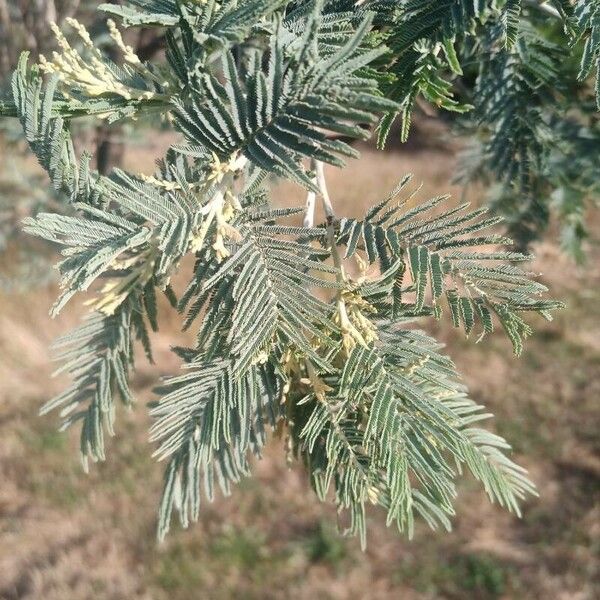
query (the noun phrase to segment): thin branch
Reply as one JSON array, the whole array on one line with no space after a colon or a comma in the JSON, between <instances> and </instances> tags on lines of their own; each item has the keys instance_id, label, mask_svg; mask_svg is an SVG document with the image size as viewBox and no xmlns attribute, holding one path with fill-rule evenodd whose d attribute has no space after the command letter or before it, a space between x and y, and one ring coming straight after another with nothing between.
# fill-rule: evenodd
<instances>
[{"instance_id":1,"label":"thin branch","mask_svg":"<svg viewBox=\"0 0 600 600\"><path fill-rule=\"evenodd\" d=\"M329 194L327 187L323 163L313 159L312 164L316 174L317 184L319 188L323 206L327 219L327 241L337 272L336 278L340 287L337 296L337 307L344 340L351 339L353 344L357 343L365 347L368 345L360 331L355 326L352 322L348 313L344 296L344 290L347 286L348 282L342 258L337 245L335 231L335 212Z\"/></svg>"},{"instance_id":2,"label":"thin branch","mask_svg":"<svg viewBox=\"0 0 600 600\"><path fill-rule=\"evenodd\" d=\"M303 227L310 228L314 226L315 218L315 214L316 202L317 194L313 191L309 191L307 194L304 217L303 223ZM311 160L311 169L315 172L315 176L313 179L313 183L318 186L318 180L316 176L317 167L315 160Z\"/></svg>"},{"instance_id":3,"label":"thin branch","mask_svg":"<svg viewBox=\"0 0 600 600\"><path fill-rule=\"evenodd\" d=\"M303 224L304 227L308 228L312 228L314 225L314 221L316 201L316 193L310 190L307 195L306 202Z\"/></svg>"},{"instance_id":4,"label":"thin branch","mask_svg":"<svg viewBox=\"0 0 600 600\"><path fill-rule=\"evenodd\" d=\"M328 220L335 220L335 214L328 191L324 170L324 164L320 161L313 161L314 167L315 167L317 184L320 190L321 194L324 211Z\"/></svg>"},{"instance_id":5,"label":"thin branch","mask_svg":"<svg viewBox=\"0 0 600 600\"><path fill-rule=\"evenodd\" d=\"M335 238L335 212L329 195L324 170L324 164L320 161L312 159L311 165L316 175L317 186L320 192L320 196L326 217L327 225L327 235L328 243L335 265L339 270L340 282L345 282L346 279L342 260L339 254Z\"/></svg>"}]
</instances>

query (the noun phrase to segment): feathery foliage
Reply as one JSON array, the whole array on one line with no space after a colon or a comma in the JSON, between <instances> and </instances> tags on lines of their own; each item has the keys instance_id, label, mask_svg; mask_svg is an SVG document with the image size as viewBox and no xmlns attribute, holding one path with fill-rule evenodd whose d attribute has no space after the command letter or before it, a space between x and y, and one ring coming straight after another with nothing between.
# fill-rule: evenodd
<instances>
[{"instance_id":1,"label":"feathery foliage","mask_svg":"<svg viewBox=\"0 0 600 600\"><path fill-rule=\"evenodd\" d=\"M599 109L600 106L600 3L596 0L578 0L576 3L574 13L579 34L585 41L579 74L579 79L584 80L588 77L591 71L595 68L596 76L596 93Z\"/></svg>"},{"instance_id":2,"label":"feathery foliage","mask_svg":"<svg viewBox=\"0 0 600 600\"><path fill-rule=\"evenodd\" d=\"M400 530L411 536L417 516L433 527L450 527L458 476L466 469L481 483L491 500L519 515L520 502L536 492L525 471L510 460L508 443L478 425L490 416L470 399L450 359L440 353L440 345L414 326L423 317L445 318L480 340L500 324L518 355L532 330L526 319L532 313L548 319L560 303L546 298L546 288L518 265L530 258L509 248L511 241L494 230L501 220L483 210L449 204L447 196L418 202L406 176L395 191L359 220L337 217L326 186L324 163L343 168L343 158L359 156L351 141L368 138L378 128L382 141L398 114L406 137L414 107L421 98L450 111L474 111L480 127L488 132L481 146L482 163L510 186L518 179L526 190L538 183L545 164L578 152L580 140L556 110L547 112L556 95L555 47L523 20L524 3L495 1L387 2L249 0L241 2L136 1L100 7L127 27L162 27L166 32L166 64L142 63L111 21L108 29L124 63L112 63L95 48L83 26L71 21L82 42L80 55L57 31L60 52L32 67L24 54L14 75L11 98L2 104L4 114L18 116L32 151L69 202L72 213L42 213L24 220L25 230L60 247L61 293L51 312L56 315L76 294L84 293L92 311L80 327L57 342L62 368L74 378L71 387L44 406L44 412L60 407L64 427L80 423L82 460L105 460L104 436L116 432L117 396L128 407L134 402L128 383L137 340L151 360L151 330L158 329L157 294L164 293L197 337L192 348L175 348L184 372L164 380L151 407L156 458L167 463L157 534L167 535L175 508L184 527L198 519L202 497L211 500L250 473L251 457L259 457L271 434L284 440L289 459L301 461L319 498L333 497L340 511L348 513L347 531L366 541L366 505L381 505ZM147 115L161 118L182 136L149 176L116 170L106 177L95 172L86 153L77 158L69 129L75 118L134 120ZM281 209L266 185L269 174L289 179L306 189L306 206ZM196 257L188 284L178 300L170 283L189 255ZM465 103L454 87L477 63L475 95ZM553 130L561 130L562 156L549 149ZM315 201L322 201L326 221L315 222ZM567 23L564 6L553 10Z\"/></svg>"}]
</instances>

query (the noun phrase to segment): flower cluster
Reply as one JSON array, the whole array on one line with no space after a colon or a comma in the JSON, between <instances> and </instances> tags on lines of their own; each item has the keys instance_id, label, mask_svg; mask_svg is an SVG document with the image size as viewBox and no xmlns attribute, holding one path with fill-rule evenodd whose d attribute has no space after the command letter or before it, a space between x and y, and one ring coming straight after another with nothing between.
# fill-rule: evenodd
<instances>
[{"instance_id":1,"label":"flower cluster","mask_svg":"<svg viewBox=\"0 0 600 600\"><path fill-rule=\"evenodd\" d=\"M44 55L40 55L39 60L40 69L45 73L52 74L56 73L63 84L63 93L69 98L71 91L76 90L90 97L96 97L108 94L116 95L128 100L150 100L157 96L156 92L146 89L138 89L121 81L111 66L106 61L99 50L95 46L86 28L75 19L70 18L66 20L77 33L83 44L86 55L85 59L70 43L55 23L50 24L61 52L53 51L51 60L47 59ZM111 37L122 52L126 62L134 67L142 75L151 75L141 62L131 47L124 44L122 37L113 22L109 21L109 30Z\"/></svg>"}]
</instances>

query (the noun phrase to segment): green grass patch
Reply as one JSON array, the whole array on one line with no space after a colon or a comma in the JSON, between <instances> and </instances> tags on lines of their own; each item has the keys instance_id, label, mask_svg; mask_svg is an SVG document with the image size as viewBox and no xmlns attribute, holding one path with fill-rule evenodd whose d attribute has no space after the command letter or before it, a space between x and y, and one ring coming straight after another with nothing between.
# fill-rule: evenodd
<instances>
[{"instance_id":1,"label":"green grass patch","mask_svg":"<svg viewBox=\"0 0 600 600\"><path fill-rule=\"evenodd\" d=\"M444 555L434 551L422 559L423 555L408 558L394 577L395 583L411 586L420 593L459 600L467 598L471 600L492 600L519 589L518 582L512 569L491 556L483 554L472 554L458 555L448 558Z\"/></svg>"},{"instance_id":2,"label":"green grass patch","mask_svg":"<svg viewBox=\"0 0 600 600\"><path fill-rule=\"evenodd\" d=\"M347 548L344 540L333 526L320 521L314 530L310 532L305 541L306 554L311 563L325 563L338 568L347 556Z\"/></svg>"}]
</instances>

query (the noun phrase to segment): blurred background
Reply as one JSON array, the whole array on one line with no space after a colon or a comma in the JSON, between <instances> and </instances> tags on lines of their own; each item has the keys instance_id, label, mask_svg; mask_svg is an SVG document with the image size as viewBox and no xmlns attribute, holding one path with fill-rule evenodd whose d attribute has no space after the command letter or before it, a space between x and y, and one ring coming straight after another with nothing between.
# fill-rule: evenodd
<instances>
[{"instance_id":1,"label":"blurred background","mask_svg":"<svg viewBox=\"0 0 600 600\"><path fill-rule=\"evenodd\" d=\"M453 330L447 321L424 325L445 342L474 398L497 415L492 426L513 444L517 461L528 468L541 496L527 503L521 520L493 507L473 480L462 480L453 533L435 533L419 526L411 543L385 527L385 515L372 511L367 551L362 554L357 540L338 537L333 507L317 502L300 468L289 469L276 439L263 460L255 464L255 477L242 483L232 496L203 507L200 522L187 531L175 530L161 546L155 542L155 514L161 486L162 466L153 461L147 434L149 423L146 405L160 376L175 373L179 365L169 346L184 343L177 315L163 306L160 334L154 336L156 366L146 364L141 355L134 383L138 401L135 411L120 414L116 438L110 442L108 460L84 475L79 464L77 432L58 433L56 416L37 417L40 405L64 386L65 380L50 378L53 370L49 346L55 337L75 325L86 308L75 303L58 318L51 321L47 312L57 293L53 249L25 237L19 230L20 219L39 210L63 210L61 201L50 193L50 184L21 141L18 124L4 118L0 124L0 599L99 599L340 599L529 598L589 600L600 598L600 412L600 248L591 242L585 265L577 266L559 250L554 230L533 247L537 258L532 268L568 307L551 324L540 321L522 359L515 361L504 335L494 335L478 346ZM333 198L340 213L356 216L385 195L405 172L424 182L422 197L452 192L457 203L467 192L452 184L458 152L466 141L450 137L441 121L421 115L408 143L381 153L364 144L361 159L351 163L345 171L327 170ZM48 24L74 15L87 24L100 44L105 34L90 2L39 0L0 0L0 81L6 81L21 49L30 49L35 56L52 48ZM171 132L158 133L141 122L133 128L99 126L82 122L76 141L96 154L98 170L106 172L116 165L137 173L152 174L155 162L176 139ZM162 39L144 29L129 41L145 59L161 51ZM303 202L302 192L287 184L276 184L275 197L286 205ZM593 239L600 239L600 218L593 214L589 227ZM467 197L477 205L481 191L470 188Z\"/></svg>"}]
</instances>

